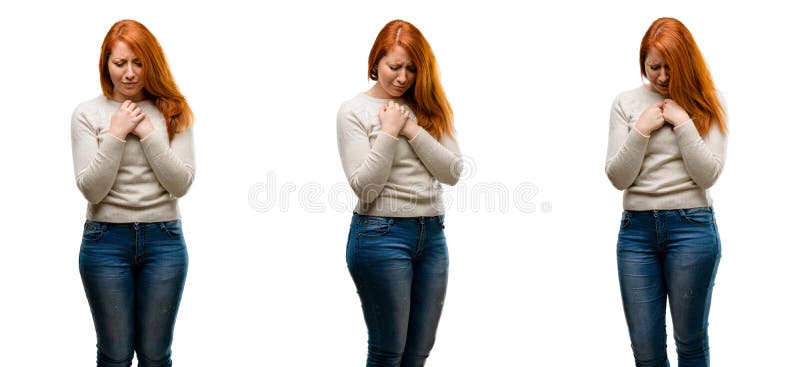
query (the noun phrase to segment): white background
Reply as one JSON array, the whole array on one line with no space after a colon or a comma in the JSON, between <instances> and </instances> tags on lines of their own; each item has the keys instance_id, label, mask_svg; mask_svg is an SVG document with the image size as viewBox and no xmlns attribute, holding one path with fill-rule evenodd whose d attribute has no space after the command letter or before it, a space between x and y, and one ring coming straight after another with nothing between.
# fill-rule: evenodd
<instances>
[{"instance_id":1,"label":"white background","mask_svg":"<svg viewBox=\"0 0 800 367\"><path fill-rule=\"evenodd\" d=\"M181 205L191 262L173 346L175 366L363 366L367 339L358 299L344 262L351 203L337 193L344 183L335 141L335 115L340 103L369 88L366 73L368 52L379 29L391 19L402 18L415 24L426 35L439 60L444 86L455 111L459 142L473 172L454 189L468 194L455 201L446 218L451 270L447 301L429 366L633 366L617 283L615 248L622 198L603 174L609 110L616 93L639 86L638 45L650 22L661 16L679 17L693 33L726 100L730 117L729 154L724 174L712 191L724 249L710 319L712 358L717 366L785 366L796 362L800 302L797 297L798 270L796 153L798 129L798 59L796 12L767 0L748 7L717 2L548 2L544 5L493 0L444 5L426 1L309 1L275 4L223 1L207 6L162 1L116 2L5 2L0 13L0 85L2 228L0 262L0 363L4 366L90 366L95 362L94 329L76 265L86 202L74 185L68 120L75 105L100 94L97 66L101 41L113 22L127 17L143 22L160 40L177 81L195 111L196 181ZM263 187L271 174L275 181L259 198L288 191L285 201L259 211L247 199L252 188ZM515 188L537 186L531 214L510 198ZM492 199L471 196L483 188L506 188ZM300 200L300 187L322 189L320 197ZM670 356L676 364L670 330Z\"/></svg>"}]
</instances>

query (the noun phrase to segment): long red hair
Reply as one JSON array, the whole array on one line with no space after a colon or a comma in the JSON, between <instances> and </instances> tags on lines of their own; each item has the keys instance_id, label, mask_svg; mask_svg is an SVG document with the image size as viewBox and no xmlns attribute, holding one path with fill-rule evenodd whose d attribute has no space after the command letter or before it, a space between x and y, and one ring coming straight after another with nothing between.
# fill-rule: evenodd
<instances>
[{"instance_id":1,"label":"long red hair","mask_svg":"<svg viewBox=\"0 0 800 367\"><path fill-rule=\"evenodd\" d=\"M420 31L410 23L402 20L393 20L386 24L381 30L376 38L369 55L368 64L368 78L376 81L378 77L376 70L379 61L395 46L401 46L409 53L411 61L417 70L414 85L404 93L403 98L416 115L418 124L436 138L440 138L446 134L452 135L454 131L453 120L453 112L442 87L440 80L438 66L431 47Z\"/></svg>"},{"instance_id":2,"label":"long red hair","mask_svg":"<svg viewBox=\"0 0 800 367\"><path fill-rule=\"evenodd\" d=\"M127 44L141 61L142 65L142 73L144 84L143 88L146 99L151 99L164 116L170 140L177 134L182 132L193 123L193 113L185 98L180 92L174 80L161 47L153 34L141 23L131 20L121 20L114 24L105 36L101 49L99 64L101 86L104 95L108 98L112 97L114 86L109 73L108 61L113 47L121 41Z\"/></svg>"},{"instance_id":3,"label":"long red hair","mask_svg":"<svg viewBox=\"0 0 800 367\"><path fill-rule=\"evenodd\" d=\"M646 76L645 60L650 49L654 47L662 54L669 69L670 76L668 90L670 98L674 100L685 109L694 122L698 132L702 135L706 135L711 128L713 124L717 124L723 134L726 133L725 114L707 66L702 55L689 30L679 20L672 18L659 18L653 22L643 37L640 48L640 70L642 76Z\"/></svg>"}]
</instances>

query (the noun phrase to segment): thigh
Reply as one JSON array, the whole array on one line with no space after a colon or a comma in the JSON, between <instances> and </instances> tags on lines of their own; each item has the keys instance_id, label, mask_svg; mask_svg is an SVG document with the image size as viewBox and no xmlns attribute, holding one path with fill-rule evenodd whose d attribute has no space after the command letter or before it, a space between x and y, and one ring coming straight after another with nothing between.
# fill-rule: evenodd
<instances>
[{"instance_id":1,"label":"thigh","mask_svg":"<svg viewBox=\"0 0 800 367\"><path fill-rule=\"evenodd\" d=\"M670 230L670 242L665 258L665 269L666 281L669 291L669 300L676 340L682 344L701 343L705 336L712 291L720 256L720 243L713 212L709 207L679 210L680 215L672 224Z\"/></svg>"},{"instance_id":2,"label":"thigh","mask_svg":"<svg viewBox=\"0 0 800 367\"><path fill-rule=\"evenodd\" d=\"M169 360L173 332L188 269L188 256L180 222L173 221L148 225L144 232L143 252L136 279L136 298L137 354L140 362L145 362L144 366L151 365L161 365Z\"/></svg>"},{"instance_id":3,"label":"thigh","mask_svg":"<svg viewBox=\"0 0 800 367\"><path fill-rule=\"evenodd\" d=\"M665 319L667 292L663 272L663 264L657 241L654 225L651 218L645 215L636 215L626 212L622 219L617 247L618 274L624 310L634 353L638 361L662 361L666 356L666 333Z\"/></svg>"},{"instance_id":4,"label":"thigh","mask_svg":"<svg viewBox=\"0 0 800 367\"><path fill-rule=\"evenodd\" d=\"M368 329L371 354L382 353L399 358L404 347L407 333L413 273L411 249L417 242L409 223L388 218L358 216L351 232L348 259L348 267L358 291Z\"/></svg>"},{"instance_id":5,"label":"thigh","mask_svg":"<svg viewBox=\"0 0 800 367\"><path fill-rule=\"evenodd\" d=\"M129 228L118 225L86 221L79 257L79 267L84 288L91 311L97 336L98 361L117 362L123 365L132 358L134 343L134 279L132 265L133 236Z\"/></svg>"},{"instance_id":6,"label":"thigh","mask_svg":"<svg viewBox=\"0 0 800 367\"><path fill-rule=\"evenodd\" d=\"M435 337L444 303L448 279L449 258L446 240L443 229L443 218L435 218L426 229L424 246L415 260L411 299L411 308L409 318L409 327L406 346L403 358L403 366L423 366L434 344Z\"/></svg>"}]
</instances>

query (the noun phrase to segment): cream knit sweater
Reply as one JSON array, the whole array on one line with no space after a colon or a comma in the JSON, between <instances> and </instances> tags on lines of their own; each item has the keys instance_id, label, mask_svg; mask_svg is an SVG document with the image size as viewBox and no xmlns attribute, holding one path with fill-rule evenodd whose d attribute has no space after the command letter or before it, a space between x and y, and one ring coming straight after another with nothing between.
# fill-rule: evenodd
<instances>
[{"instance_id":1,"label":"cream knit sweater","mask_svg":"<svg viewBox=\"0 0 800 367\"><path fill-rule=\"evenodd\" d=\"M443 215L445 210L442 201L440 183L456 185L462 170L459 148L455 139L447 135L437 140L422 128L417 136L410 140L401 136L396 138L382 132L377 111L390 100L371 97L362 93L342 104L337 117L337 133L340 158L348 181L359 200L355 210L358 214L394 217L413 217ZM394 100L404 106L401 99Z\"/></svg>"},{"instance_id":2,"label":"cream knit sweater","mask_svg":"<svg viewBox=\"0 0 800 367\"><path fill-rule=\"evenodd\" d=\"M707 191L715 182L723 169L727 139L715 124L705 137L701 137L692 120L674 128L667 123L648 137L641 135L634 127L641 113L652 104L664 100L663 96L643 86L623 93L616 97L611 110L606 167L607 176L617 189L623 190L623 208L629 210L664 210L710 206L712 201Z\"/></svg>"},{"instance_id":3,"label":"cream knit sweater","mask_svg":"<svg viewBox=\"0 0 800 367\"><path fill-rule=\"evenodd\" d=\"M169 140L163 115L151 101L137 102L153 124L155 130L142 141L130 133L123 142L108 133L111 116L122 105L101 95L78 106L73 113L71 127L74 170L77 186L89 202L86 215L89 220L117 223L170 221L181 218L176 200L187 192L193 181L195 171L192 132L191 127Z\"/></svg>"}]
</instances>

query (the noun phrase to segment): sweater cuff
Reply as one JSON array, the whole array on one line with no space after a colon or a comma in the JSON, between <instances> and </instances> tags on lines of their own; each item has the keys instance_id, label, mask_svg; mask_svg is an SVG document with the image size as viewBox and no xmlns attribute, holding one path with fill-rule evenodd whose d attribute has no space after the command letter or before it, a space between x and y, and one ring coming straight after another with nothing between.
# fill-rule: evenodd
<instances>
[{"instance_id":1,"label":"sweater cuff","mask_svg":"<svg viewBox=\"0 0 800 367\"><path fill-rule=\"evenodd\" d=\"M640 131L634 126L633 129L634 130L641 136L648 139L650 138L650 135L646 135Z\"/></svg>"},{"instance_id":2,"label":"sweater cuff","mask_svg":"<svg viewBox=\"0 0 800 367\"><path fill-rule=\"evenodd\" d=\"M677 142L678 140L679 145L685 145L690 144L694 142L698 139L702 139L699 134L693 121L689 119L689 121L673 128L674 133L675 131Z\"/></svg>"},{"instance_id":3,"label":"sweater cuff","mask_svg":"<svg viewBox=\"0 0 800 367\"><path fill-rule=\"evenodd\" d=\"M395 140L399 140L398 137L393 136L387 133L382 130L378 130L380 131L379 137L381 136L385 136L391 139Z\"/></svg>"},{"instance_id":4,"label":"sweater cuff","mask_svg":"<svg viewBox=\"0 0 800 367\"><path fill-rule=\"evenodd\" d=\"M640 149L644 150L646 147L650 139L650 136L646 136L642 134L639 130L634 127L629 133L628 138L626 144L629 148Z\"/></svg>"},{"instance_id":5,"label":"sweater cuff","mask_svg":"<svg viewBox=\"0 0 800 367\"><path fill-rule=\"evenodd\" d=\"M115 136L109 133L105 133L107 134L101 135L101 141L98 148L100 152L104 153L108 156L118 160L122 156L124 149L126 141L125 140L121 140Z\"/></svg>"},{"instance_id":6,"label":"sweater cuff","mask_svg":"<svg viewBox=\"0 0 800 367\"><path fill-rule=\"evenodd\" d=\"M414 150L417 151L421 150L426 151L430 150L432 145L438 144L438 141L432 136L423 128L420 128L417 134L413 139L408 141Z\"/></svg>"},{"instance_id":7,"label":"sweater cuff","mask_svg":"<svg viewBox=\"0 0 800 367\"><path fill-rule=\"evenodd\" d=\"M166 134L161 134L155 131L154 131L147 135L146 140L140 140L140 143L143 148L145 155L149 157L155 157L162 153L170 149L169 140Z\"/></svg>"},{"instance_id":8,"label":"sweater cuff","mask_svg":"<svg viewBox=\"0 0 800 367\"><path fill-rule=\"evenodd\" d=\"M421 127L419 127L417 133L416 132L415 136L408 140L409 143L413 142L421 133L424 129Z\"/></svg>"},{"instance_id":9,"label":"sweater cuff","mask_svg":"<svg viewBox=\"0 0 800 367\"><path fill-rule=\"evenodd\" d=\"M393 154L399 141L399 139L381 131L377 136L373 145L374 149L379 152L381 156L389 156L393 157Z\"/></svg>"}]
</instances>

